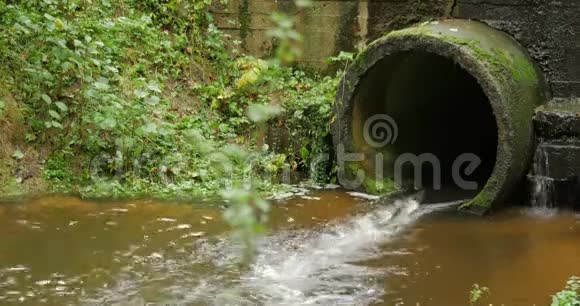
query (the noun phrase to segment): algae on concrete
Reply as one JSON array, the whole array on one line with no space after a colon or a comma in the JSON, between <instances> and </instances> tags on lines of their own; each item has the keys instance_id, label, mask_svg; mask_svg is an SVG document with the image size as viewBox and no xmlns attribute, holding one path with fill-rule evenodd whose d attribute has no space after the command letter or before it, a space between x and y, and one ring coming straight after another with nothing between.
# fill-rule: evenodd
<instances>
[{"instance_id":1,"label":"algae on concrete","mask_svg":"<svg viewBox=\"0 0 580 306\"><path fill-rule=\"evenodd\" d=\"M396 53L415 49L435 53L441 56L450 58L474 76L486 94L495 116L498 130L498 143L496 164L490 178L479 195L461 207L480 213L484 212L505 200L516 184L525 174L531 161L533 149L533 129L532 118L534 109L549 100L549 92L542 74L525 49L514 39L505 34L476 21L458 20L442 20L423 23L412 27L392 32L374 41L357 58L345 76L341 84L348 85L338 89L335 107L338 122L333 125L335 143L350 143L350 126L353 98L360 79L365 77L367 72L384 57L388 57Z\"/></svg>"}]
</instances>

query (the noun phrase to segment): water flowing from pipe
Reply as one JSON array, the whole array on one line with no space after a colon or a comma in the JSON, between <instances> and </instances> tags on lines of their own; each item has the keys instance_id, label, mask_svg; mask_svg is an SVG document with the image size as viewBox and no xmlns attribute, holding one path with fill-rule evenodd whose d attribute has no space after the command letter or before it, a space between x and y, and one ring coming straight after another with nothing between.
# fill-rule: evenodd
<instances>
[{"instance_id":1,"label":"water flowing from pipe","mask_svg":"<svg viewBox=\"0 0 580 306\"><path fill-rule=\"evenodd\" d=\"M126 303L128 295L134 303L145 302L139 292L145 288L162 288L159 296L163 296L162 303L171 303L227 305L297 305L309 304L314 305L347 304L367 305L379 300L384 293L384 287L380 279L392 271L386 269L368 267L356 263L381 257L381 246L393 239L424 215L456 205L452 203L422 205L415 199L409 198L386 205L379 205L370 212L352 217L335 224L328 224L317 230L287 230L261 238L258 244L258 254L253 263L248 266L240 268L236 261L240 246L228 239L222 240L216 244L201 244L186 258L165 258L147 270L159 272L146 275L125 274L119 277L118 285L99 292L96 297L86 301L92 303ZM208 275L200 275L190 271L193 265L213 265Z\"/></svg>"}]
</instances>

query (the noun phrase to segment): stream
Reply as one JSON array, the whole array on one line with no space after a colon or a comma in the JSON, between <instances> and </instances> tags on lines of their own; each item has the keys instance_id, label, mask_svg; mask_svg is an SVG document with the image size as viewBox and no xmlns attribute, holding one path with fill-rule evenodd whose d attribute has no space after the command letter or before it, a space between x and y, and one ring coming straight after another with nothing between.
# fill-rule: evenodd
<instances>
[{"instance_id":1,"label":"stream","mask_svg":"<svg viewBox=\"0 0 580 306\"><path fill-rule=\"evenodd\" d=\"M468 294L474 283L489 287L491 294L484 299L485 305L548 305L551 295L562 289L568 277L580 274L580 214L552 209L510 208L488 217L470 216L456 212L454 203L419 205L412 197L381 205L353 197L344 191L338 190L312 190L305 195L275 202L268 223L269 232L257 240L257 256L251 264L241 264L238 259L243 250L221 218L222 209L209 203L167 203L144 200L125 202L94 202L71 197L46 197L23 202L0 204L0 305L160 305L173 304L196 305L450 305L468 305Z\"/></svg>"}]
</instances>

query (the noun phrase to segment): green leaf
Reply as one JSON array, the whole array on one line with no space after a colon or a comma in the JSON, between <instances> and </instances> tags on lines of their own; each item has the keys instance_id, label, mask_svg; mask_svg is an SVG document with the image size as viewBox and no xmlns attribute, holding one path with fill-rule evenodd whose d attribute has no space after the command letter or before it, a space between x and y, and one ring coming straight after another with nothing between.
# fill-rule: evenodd
<instances>
[{"instance_id":1,"label":"green leaf","mask_svg":"<svg viewBox=\"0 0 580 306\"><path fill-rule=\"evenodd\" d=\"M256 68L253 68L248 71L244 73L240 79L238 80L237 85L238 88L242 88L256 83L259 79L260 73Z\"/></svg>"},{"instance_id":2,"label":"green leaf","mask_svg":"<svg viewBox=\"0 0 580 306\"><path fill-rule=\"evenodd\" d=\"M55 26L58 30L62 30L65 26L62 20L61 20L57 18L54 21Z\"/></svg>"},{"instance_id":3,"label":"green leaf","mask_svg":"<svg viewBox=\"0 0 580 306\"><path fill-rule=\"evenodd\" d=\"M111 87L108 84L104 83L96 82L94 85L96 89L101 90L107 90Z\"/></svg>"},{"instance_id":4,"label":"green leaf","mask_svg":"<svg viewBox=\"0 0 580 306\"><path fill-rule=\"evenodd\" d=\"M147 85L147 89L149 89L149 90L154 92L161 93L161 90L158 84L151 83Z\"/></svg>"},{"instance_id":5,"label":"green leaf","mask_svg":"<svg viewBox=\"0 0 580 306\"><path fill-rule=\"evenodd\" d=\"M145 102L151 105L155 105L159 104L160 99L158 98L160 97L154 96L150 96L146 98L145 97Z\"/></svg>"},{"instance_id":6,"label":"green leaf","mask_svg":"<svg viewBox=\"0 0 580 306\"><path fill-rule=\"evenodd\" d=\"M110 87L110 85L108 83L108 79L104 78L99 78L94 84L95 88L99 90L103 90L104 91L109 89Z\"/></svg>"},{"instance_id":7,"label":"green leaf","mask_svg":"<svg viewBox=\"0 0 580 306\"><path fill-rule=\"evenodd\" d=\"M157 133L157 126L153 123L149 123L144 125L141 127L142 132L146 134L153 134Z\"/></svg>"},{"instance_id":8,"label":"green leaf","mask_svg":"<svg viewBox=\"0 0 580 306\"><path fill-rule=\"evenodd\" d=\"M55 102L55 104L59 110L63 111L61 112L66 112L68 111L68 107L62 102L58 101L59 102Z\"/></svg>"},{"instance_id":9,"label":"green leaf","mask_svg":"<svg viewBox=\"0 0 580 306\"><path fill-rule=\"evenodd\" d=\"M113 66L105 66L105 69L111 72L116 74L119 73L119 69Z\"/></svg>"},{"instance_id":10,"label":"green leaf","mask_svg":"<svg viewBox=\"0 0 580 306\"><path fill-rule=\"evenodd\" d=\"M66 41L63 39L58 39L55 41L57 45L61 47L63 49L68 49L67 44L66 46Z\"/></svg>"},{"instance_id":11,"label":"green leaf","mask_svg":"<svg viewBox=\"0 0 580 306\"><path fill-rule=\"evenodd\" d=\"M111 130L116 127L117 123L115 119L110 117L105 119L99 123L99 127L102 129L107 130Z\"/></svg>"},{"instance_id":12,"label":"green leaf","mask_svg":"<svg viewBox=\"0 0 580 306\"><path fill-rule=\"evenodd\" d=\"M61 129L63 129L63 127L61 123L53 120L51 123L53 127Z\"/></svg>"},{"instance_id":13,"label":"green leaf","mask_svg":"<svg viewBox=\"0 0 580 306\"><path fill-rule=\"evenodd\" d=\"M141 99L147 97L148 93L144 91L137 89L132 92L134 93L136 97Z\"/></svg>"},{"instance_id":14,"label":"green leaf","mask_svg":"<svg viewBox=\"0 0 580 306\"><path fill-rule=\"evenodd\" d=\"M354 53L341 51L337 57L332 57L328 60L330 60L330 62L348 62L353 61L354 57Z\"/></svg>"},{"instance_id":15,"label":"green leaf","mask_svg":"<svg viewBox=\"0 0 580 306\"><path fill-rule=\"evenodd\" d=\"M63 72L68 72L73 66L73 64L71 62L67 61L65 61L61 66Z\"/></svg>"},{"instance_id":16,"label":"green leaf","mask_svg":"<svg viewBox=\"0 0 580 306\"><path fill-rule=\"evenodd\" d=\"M15 150L12 156L14 159L19 160L23 159L24 158L24 154L21 150L17 149L18 150Z\"/></svg>"},{"instance_id":17,"label":"green leaf","mask_svg":"<svg viewBox=\"0 0 580 306\"><path fill-rule=\"evenodd\" d=\"M135 146L136 142L135 139L127 136L124 137L120 138L119 138L115 140L115 142L116 146L122 150L127 150Z\"/></svg>"},{"instance_id":18,"label":"green leaf","mask_svg":"<svg viewBox=\"0 0 580 306\"><path fill-rule=\"evenodd\" d=\"M304 160L305 160L309 157L310 153L308 149L306 147L302 147L300 150L301 159Z\"/></svg>"},{"instance_id":19,"label":"green leaf","mask_svg":"<svg viewBox=\"0 0 580 306\"><path fill-rule=\"evenodd\" d=\"M82 42L76 39L73 41L73 45L76 47L80 47L84 48L85 46Z\"/></svg>"},{"instance_id":20,"label":"green leaf","mask_svg":"<svg viewBox=\"0 0 580 306\"><path fill-rule=\"evenodd\" d=\"M61 118L61 117L57 112L53 110L50 110L48 111L50 116L55 119L60 120Z\"/></svg>"},{"instance_id":21,"label":"green leaf","mask_svg":"<svg viewBox=\"0 0 580 306\"><path fill-rule=\"evenodd\" d=\"M48 95L44 94L42 94L41 97L48 105L52 104L52 100Z\"/></svg>"},{"instance_id":22,"label":"green leaf","mask_svg":"<svg viewBox=\"0 0 580 306\"><path fill-rule=\"evenodd\" d=\"M221 123L218 127L220 131L220 132L224 133L228 133L229 129L230 129L229 125L225 123Z\"/></svg>"}]
</instances>

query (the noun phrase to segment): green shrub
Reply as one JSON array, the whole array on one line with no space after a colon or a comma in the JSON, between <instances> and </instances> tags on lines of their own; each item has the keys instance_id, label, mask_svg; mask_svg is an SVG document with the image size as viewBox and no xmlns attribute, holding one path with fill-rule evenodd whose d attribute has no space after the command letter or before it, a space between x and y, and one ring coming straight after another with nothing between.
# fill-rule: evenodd
<instances>
[{"instance_id":1,"label":"green shrub","mask_svg":"<svg viewBox=\"0 0 580 306\"><path fill-rule=\"evenodd\" d=\"M580 278L574 276L568 280L564 289L553 296L551 306L580 306Z\"/></svg>"},{"instance_id":2,"label":"green shrub","mask_svg":"<svg viewBox=\"0 0 580 306\"><path fill-rule=\"evenodd\" d=\"M212 0L83 1L41 0L0 4L0 81L17 103L23 118L27 144L48 152L44 176L57 191L77 190L88 196L118 196L134 196L144 194L166 197L187 195L208 197L215 196L225 184L240 184L250 170L263 177L260 186L272 186L270 178L289 168L309 172L308 164L319 154L329 151L329 123L337 78L309 76L298 70L238 54L236 42L228 39L213 26L209 10ZM290 140L289 147L279 152L262 148L263 137L256 137L257 124L247 118L249 105L277 106L282 112L267 124L286 131ZM234 158L226 152L236 145L250 152L259 151L258 162L250 169L247 163ZM328 164L315 171L315 177L328 180ZM222 168L226 163L231 169L226 176ZM273 188L261 187L265 192Z\"/></svg>"}]
</instances>

